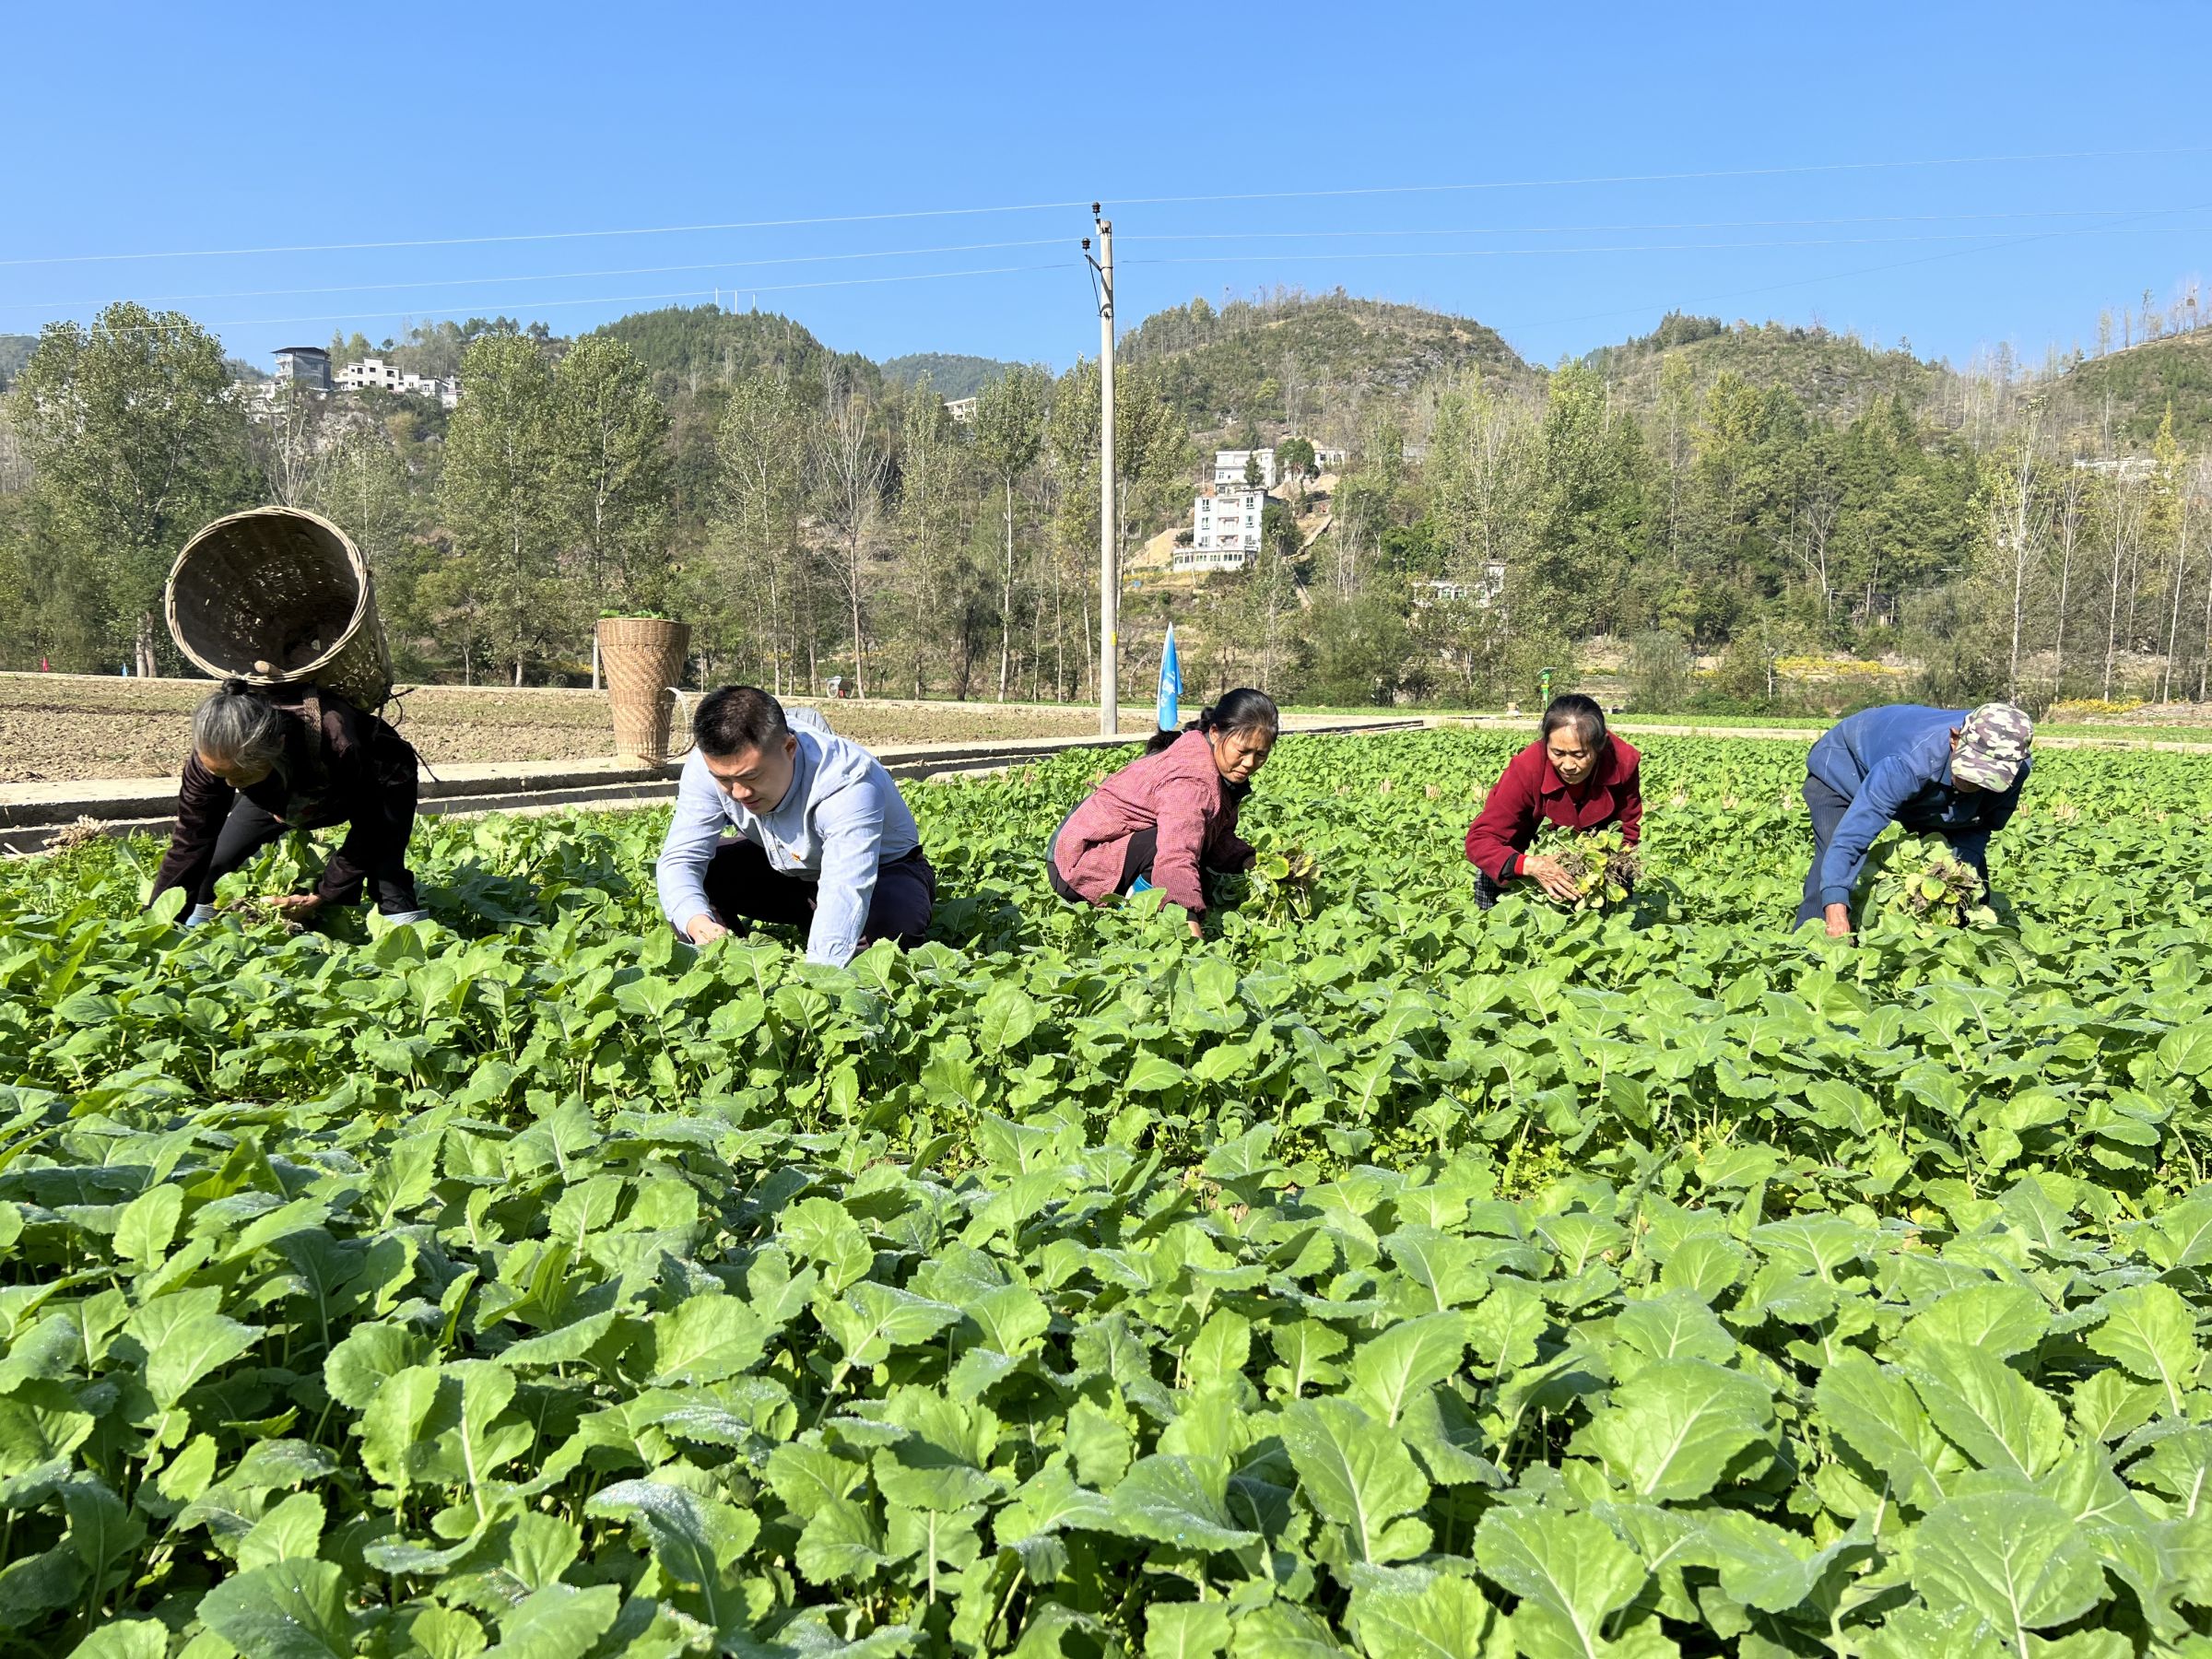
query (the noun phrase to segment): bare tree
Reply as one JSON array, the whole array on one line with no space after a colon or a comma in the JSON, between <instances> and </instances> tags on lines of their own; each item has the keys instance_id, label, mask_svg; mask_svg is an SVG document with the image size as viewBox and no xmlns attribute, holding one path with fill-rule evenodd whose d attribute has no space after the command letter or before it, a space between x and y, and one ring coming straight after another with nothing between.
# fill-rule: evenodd
<instances>
[{"instance_id":1,"label":"bare tree","mask_svg":"<svg viewBox=\"0 0 2212 1659\"><path fill-rule=\"evenodd\" d=\"M840 572L848 600L855 695L866 696L865 611L865 548L879 512L888 454L873 438L869 407L856 395L844 371L832 360L825 372L827 398L819 448L826 517L843 548Z\"/></svg>"},{"instance_id":2,"label":"bare tree","mask_svg":"<svg viewBox=\"0 0 2212 1659\"><path fill-rule=\"evenodd\" d=\"M2065 632L2073 564L2081 532L2085 494L2085 468L2068 466L2054 514L2059 553L2059 566L2053 636L2053 698L2063 696Z\"/></svg>"},{"instance_id":3,"label":"bare tree","mask_svg":"<svg viewBox=\"0 0 2212 1659\"><path fill-rule=\"evenodd\" d=\"M2011 586L2007 699L2017 703L2028 578L2040 538L2035 511L2035 471L2036 419L2030 416L2019 442L2018 451L1998 496L1998 543L2009 557Z\"/></svg>"},{"instance_id":4,"label":"bare tree","mask_svg":"<svg viewBox=\"0 0 2212 1659\"><path fill-rule=\"evenodd\" d=\"M2124 561L2133 553L2142 517L2142 501L2124 474L2114 474L2107 511L2112 556L2108 598L2108 627L2101 698L2111 700L2118 649L2120 605Z\"/></svg>"}]
</instances>

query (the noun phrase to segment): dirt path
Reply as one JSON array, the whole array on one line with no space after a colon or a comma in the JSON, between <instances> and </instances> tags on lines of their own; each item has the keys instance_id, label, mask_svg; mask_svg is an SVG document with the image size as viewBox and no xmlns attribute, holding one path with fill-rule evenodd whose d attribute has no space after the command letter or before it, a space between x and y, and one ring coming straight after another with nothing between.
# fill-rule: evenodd
<instances>
[{"instance_id":1,"label":"dirt path","mask_svg":"<svg viewBox=\"0 0 2212 1659\"><path fill-rule=\"evenodd\" d=\"M183 759L191 711L211 688L206 681L0 673L0 784L172 776ZM406 695L395 721L429 763L589 759L612 753L612 729L606 696L587 689L468 688L424 687ZM871 746L1087 735L1096 729L1097 711L1087 706L869 700L819 703L836 729ZM1123 726L1134 735L1151 728L1149 702L1124 708Z\"/></svg>"}]
</instances>

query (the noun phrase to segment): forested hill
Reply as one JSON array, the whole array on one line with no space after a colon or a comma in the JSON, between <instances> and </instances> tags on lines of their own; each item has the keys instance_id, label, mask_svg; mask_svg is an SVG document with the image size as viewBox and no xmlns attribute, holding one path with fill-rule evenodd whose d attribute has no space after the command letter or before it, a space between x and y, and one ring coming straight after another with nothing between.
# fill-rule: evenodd
<instances>
[{"instance_id":1,"label":"forested hill","mask_svg":"<svg viewBox=\"0 0 2212 1659\"><path fill-rule=\"evenodd\" d=\"M1853 336L1775 323L1724 324L1719 319L1670 312L1652 334L1588 353L1582 361L1603 376L1616 398L1643 414L1657 408L1669 368L1689 397L1700 397L1724 371L1758 387L1787 387L1810 409L1826 417L1848 418L1900 393L1912 407L1924 407L1935 394L1944 371L1901 347L1882 352Z\"/></svg>"},{"instance_id":2,"label":"forested hill","mask_svg":"<svg viewBox=\"0 0 2212 1659\"><path fill-rule=\"evenodd\" d=\"M999 378L1018 365L998 359L961 354L924 352L907 354L885 359L880 366L884 379L902 384L914 384L926 377L932 388L946 399L959 399L974 395L986 384Z\"/></svg>"},{"instance_id":3,"label":"forested hill","mask_svg":"<svg viewBox=\"0 0 2212 1659\"><path fill-rule=\"evenodd\" d=\"M8 386L29 360L37 344L37 335L18 334L0 334L0 391Z\"/></svg>"},{"instance_id":4,"label":"forested hill","mask_svg":"<svg viewBox=\"0 0 2212 1659\"><path fill-rule=\"evenodd\" d=\"M643 362L664 397L724 382L743 373L767 369L782 371L794 382L818 382L833 360L863 385L875 384L881 377L877 366L858 354L833 352L801 324L773 312L727 312L708 305L689 308L669 308L627 315L594 331L599 335L621 341Z\"/></svg>"},{"instance_id":5,"label":"forested hill","mask_svg":"<svg viewBox=\"0 0 2212 1659\"><path fill-rule=\"evenodd\" d=\"M1539 376L1493 330L1470 319L1430 312L1418 307L1347 297L1340 291L1325 296L1284 295L1214 307L1202 298L1152 315L1124 339L1124 359L1157 371L1165 395L1197 432L1224 432L1245 424L1305 423L1378 395L1396 397L1440 372L1471 367L1512 382Z\"/></svg>"},{"instance_id":6,"label":"forested hill","mask_svg":"<svg viewBox=\"0 0 2212 1659\"><path fill-rule=\"evenodd\" d=\"M2109 420L2111 446L2119 450L2147 451L2170 406L2177 440L2193 449L2212 433L2212 328L2162 337L2078 362L2041 392L2036 401L2058 425L2101 445Z\"/></svg>"}]
</instances>

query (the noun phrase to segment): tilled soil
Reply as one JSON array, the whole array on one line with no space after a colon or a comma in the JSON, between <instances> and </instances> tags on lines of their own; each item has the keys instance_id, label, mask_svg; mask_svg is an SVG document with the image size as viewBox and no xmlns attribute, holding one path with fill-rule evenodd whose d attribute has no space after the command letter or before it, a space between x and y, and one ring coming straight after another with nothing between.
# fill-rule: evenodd
<instances>
[{"instance_id":1,"label":"tilled soil","mask_svg":"<svg viewBox=\"0 0 2212 1659\"><path fill-rule=\"evenodd\" d=\"M206 681L0 673L0 784L173 776L184 759L192 710L210 688ZM393 719L430 764L579 759L613 754L613 730L605 694L571 689L427 687L406 693ZM1096 709L1081 706L844 700L818 704L835 729L871 746L1084 735L1096 729ZM1124 728L1136 734L1149 728L1151 711L1147 704L1124 711Z\"/></svg>"}]
</instances>

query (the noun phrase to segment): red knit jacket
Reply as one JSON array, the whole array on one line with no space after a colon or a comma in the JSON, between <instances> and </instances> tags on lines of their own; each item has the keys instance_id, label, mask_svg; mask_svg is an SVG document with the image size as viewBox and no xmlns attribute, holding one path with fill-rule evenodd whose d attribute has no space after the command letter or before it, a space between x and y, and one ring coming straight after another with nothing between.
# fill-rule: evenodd
<instances>
[{"instance_id":1,"label":"red knit jacket","mask_svg":"<svg viewBox=\"0 0 2212 1659\"><path fill-rule=\"evenodd\" d=\"M1594 830L1618 821L1629 844L1639 841L1642 811L1637 750L1616 735L1610 735L1591 776L1572 790L1559 778L1541 741L1533 743L1514 757L1487 795L1483 807L1465 835L1465 854L1478 868L1500 882L1521 873L1523 856L1544 820L1574 830Z\"/></svg>"}]
</instances>

